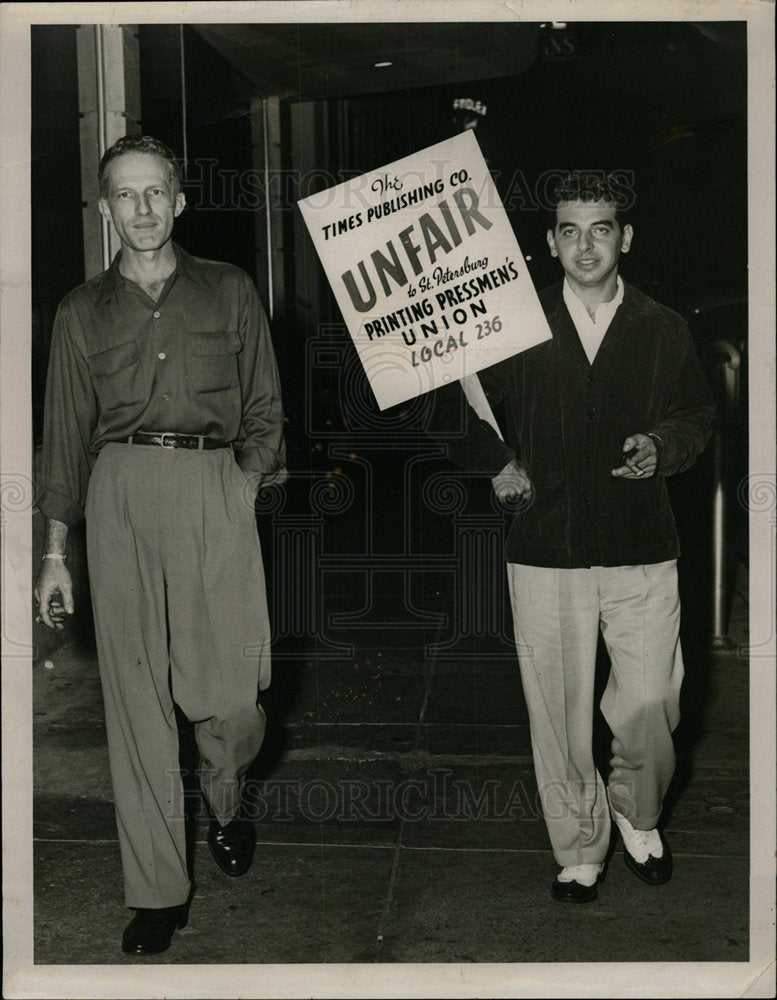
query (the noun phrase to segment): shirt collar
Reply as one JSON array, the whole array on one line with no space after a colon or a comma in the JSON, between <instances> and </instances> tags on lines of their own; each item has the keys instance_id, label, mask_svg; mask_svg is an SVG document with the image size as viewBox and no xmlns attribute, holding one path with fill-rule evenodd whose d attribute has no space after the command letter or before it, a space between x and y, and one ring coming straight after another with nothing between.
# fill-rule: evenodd
<instances>
[{"instance_id":1,"label":"shirt collar","mask_svg":"<svg viewBox=\"0 0 777 1000\"><path fill-rule=\"evenodd\" d=\"M172 243L176 258L176 272L181 277L199 284L208 285L212 284L204 261L192 256L174 242ZM122 251L118 250L110 265L98 278L98 286L97 301L101 305L117 292L125 284L125 280L119 269Z\"/></svg>"},{"instance_id":2,"label":"shirt collar","mask_svg":"<svg viewBox=\"0 0 777 1000\"><path fill-rule=\"evenodd\" d=\"M570 313L573 317L582 315L584 313L590 324L591 319L582 300L578 297L565 277L563 283L563 299ZM596 314L602 309L603 315L611 317L622 302L624 297L624 285L620 275L617 275L616 288L616 293L612 300L606 303L602 303L597 307Z\"/></svg>"}]
</instances>

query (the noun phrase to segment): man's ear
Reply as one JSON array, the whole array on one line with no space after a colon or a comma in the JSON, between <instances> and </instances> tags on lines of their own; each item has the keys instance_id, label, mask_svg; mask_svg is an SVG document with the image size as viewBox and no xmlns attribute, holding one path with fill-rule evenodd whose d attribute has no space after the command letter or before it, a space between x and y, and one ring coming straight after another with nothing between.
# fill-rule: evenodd
<instances>
[{"instance_id":1,"label":"man's ear","mask_svg":"<svg viewBox=\"0 0 777 1000\"><path fill-rule=\"evenodd\" d=\"M551 256L556 257L558 256L558 252L556 246L554 237L552 229L548 229L546 235L548 245L550 250Z\"/></svg>"},{"instance_id":2,"label":"man's ear","mask_svg":"<svg viewBox=\"0 0 777 1000\"><path fill-rule=\"evenodd\" d=\"M102 216L106 221L111 222L112 218L109 206L107 200L101 197L98 201L98 207L100 212Z\"/></svg>"},{"instance_id":3,"label":"man's ear","mask_svg":"<svg viewBox=\"0 0 777 1000\"><path fill-rule=\"evenodd\" d=\"M175 199L174 216L177 218L183 211L186 205L186 201L185 196L183 192L178 192Z\"/></svg>"},{"instance_id":4,"label":"man's ear","mask_svg":"<svg viewBox=\"0 0 777 1000\"><path fill-rule=\"evenodd\" d=\"M633 239L633 229L630 224L626 224L623 228L622 244L621 249L621 253L628 253Z\"/></svg>"}]
</instances>

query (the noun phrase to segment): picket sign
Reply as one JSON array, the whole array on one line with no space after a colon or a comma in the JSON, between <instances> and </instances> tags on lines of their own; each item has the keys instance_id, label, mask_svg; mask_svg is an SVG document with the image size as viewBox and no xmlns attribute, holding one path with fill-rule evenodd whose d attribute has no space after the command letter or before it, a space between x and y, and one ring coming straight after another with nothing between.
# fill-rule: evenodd
<instances>
[{"instance_id":1,"label":"picket sign","mask_svg":"<svg viewBox=\"0 0 777 1000\"><path fill-rule=\"evenodd\" d=\"M298 205L381 411L456 380L460 381L474 409L496 427L493 415L475 373L552 337L513 231L472 129L444 141L298 201Z\"/></svg>"}]
</instances>

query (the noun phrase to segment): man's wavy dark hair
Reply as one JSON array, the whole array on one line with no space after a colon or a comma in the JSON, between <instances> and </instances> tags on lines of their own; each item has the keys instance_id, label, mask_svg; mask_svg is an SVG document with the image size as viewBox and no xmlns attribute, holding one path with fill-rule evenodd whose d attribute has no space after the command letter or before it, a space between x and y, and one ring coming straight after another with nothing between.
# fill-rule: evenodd
<instances>
[{"instance_id":1,"label":"man's wavy dark hair","mask_svg":"<svg viewBox=\"0 0 777 1000\"><path fill-rule=\"evenodd\" d=\"M548 220L550 229L555 228L557 206L563 202L594 202L603 201L614 204L615 216L621 228L630 221L630 214L636 200L633 188L623 175L595 170L581 170L568 173L562 177L550 193Z\"/></svg>"},{"instance_id":2,"label":"man's wavy dark hair","mask_svg":"<svg viewBox=\"0 0 777 1000\"><path fill-rule=\"evenodd\" d=\"M110 163L117 158L128 153L143 153L155 155L167 162L174 197L181 189L181 173L179 165L174 153L164 144L152 136L134 134L124 136L115 142L104 154L99 164L98 175L99 188L101 197L108 198L110 190L110 175L107 169Z\"/></svg>"}]
</instances>

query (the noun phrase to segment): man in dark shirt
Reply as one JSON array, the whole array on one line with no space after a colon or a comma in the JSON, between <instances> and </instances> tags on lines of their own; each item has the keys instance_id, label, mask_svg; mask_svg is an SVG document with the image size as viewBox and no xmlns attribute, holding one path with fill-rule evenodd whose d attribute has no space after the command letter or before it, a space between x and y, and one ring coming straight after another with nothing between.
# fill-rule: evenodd
<instances>
[{"instance_id":1,"label":"man in dark shirt","mask_svg":"<svg viewBox=\"0 0 777 1000\"><path fill-rule=\"evenodd\" d=\"M480 374L489 402L505 406L505 442L471 412L465 437L449 444L449 456L461 465L491 473L498 498L519 500L506 545L509 584L523 688L529 712L536 777L554 856L562 869L551 887L555 900L580 903L595 900L611 835L611 814L621 833L628 866L648 884L666 883L672 872L671 850L657 825L675 764L672 734L679 721L679 694L683 674L676 565L680 547L664 479L691 466L711 435L712 398L684 321L618 277L620 255L629 251L634 232L618 210L618 189L584 175L572 175L560 186L547 238L551 254L563 264L565 280L539 296L554 337ZM600 629L612 664L601 708L612 733L611 768L606 787L592 760L594 671ZM454 387L436 391L435 425L452 429L461 405Z\"/></svg>"},{"instance_id":2,"label":"man in dark shirt","mask_svg":"<svg viewBox=\"0 0 777 1000\"><path fill-rule=\"evenodd\" d=\"M264 713L256 698L270 682L269 625L261 554L253 503L258 486L286 478L279 379L266 317L248 275L234 266L193 258L171 241L174 220L186 205L173 152L150 136L126 136L105 153L100 165L101 213L114 224L122 245L110 268L71 292L60 305L55 322L49 366L38 504L47 519L47 548L35 590L43 623L58 629L73 610L72 583L65 563L68 528L86 517L89 572L127 906L137 910L122 939L125 953L156 953L168 948L175 928L186 925L191 887L187 871L183 794L175 706L192 722L201 758L200 783L212 815L207 842L225 874L242 875L252 862L256 834L241 805L244 775L259 750L264 734Z\"/></svg>"}]
</instances>

